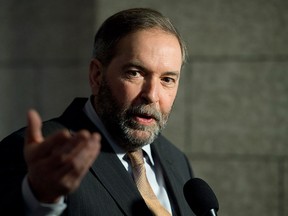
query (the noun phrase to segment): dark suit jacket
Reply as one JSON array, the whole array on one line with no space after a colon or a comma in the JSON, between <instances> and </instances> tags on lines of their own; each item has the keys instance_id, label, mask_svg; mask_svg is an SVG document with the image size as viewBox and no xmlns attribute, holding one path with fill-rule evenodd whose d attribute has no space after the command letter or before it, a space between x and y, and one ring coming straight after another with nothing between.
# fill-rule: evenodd
<instances>
[{"instance_id":1,"label":"dark suit jacket","mask_svg":"<svg viewBox=\"0 0 288 216\"><path fill-rule=\"evenodd\" d=\"M100 154L81 183L80 187L76 191L65 198L68 206L63 215L77 215L110 216L114 215L118 216L123 215L151 215L134 182L123 166L107 141L102 136L102 145ZM0 146L1 167L0 190L1 195L0 208L0 212L7 210L10 215L23 215L24 209L21 187L22 181L27 172L27 168L23 156L23 142L25 127L2 140ZM181 215L185 216L194 215L185 200L183 193L183 186L193 175L187 158L174 146L170 142L160 135L151 146L152 153L160 162L163 169L166 186L169 197L173 210L173 215ZM60 117L44 122L43 127L43 132L44 136L48 136L58 130L66 128L72 131L77 131L85 128L92 132L99 131L83 112L83 107L87 99L79 98L74 100L71 104Z\"/></svg>"}]
</instances>

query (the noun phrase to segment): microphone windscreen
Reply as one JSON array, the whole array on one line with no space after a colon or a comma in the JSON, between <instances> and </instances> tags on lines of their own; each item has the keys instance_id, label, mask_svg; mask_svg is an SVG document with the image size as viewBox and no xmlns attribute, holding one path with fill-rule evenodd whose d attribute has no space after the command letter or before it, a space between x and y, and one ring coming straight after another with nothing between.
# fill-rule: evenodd
<instances>
[{"instance_id":1,"label":"microphone windscreen","mask_svg":"<svg viewBox=\"0 0 288 216\"><path fill-rule=\"evenodd\" d=\"M207 214L211 209L213 209L217 212L219 208L218 200L217 199L213 191L207 183L203 180L199 178L193 178L191 179L185 183L183 190L185 198L193 212L198 216L203 216Z\"/></svg>"}]
</instances>

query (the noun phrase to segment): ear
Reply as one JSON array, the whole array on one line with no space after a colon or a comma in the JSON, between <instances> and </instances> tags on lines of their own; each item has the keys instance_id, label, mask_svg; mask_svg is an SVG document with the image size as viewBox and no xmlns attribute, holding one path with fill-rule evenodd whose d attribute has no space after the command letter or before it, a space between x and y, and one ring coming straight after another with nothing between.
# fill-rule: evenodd
<instances>
[{"instance_id":1,"label":"ear","mask_svg":"<svg viewBox=\"0 0 288 216\"><path fill-rule=\"evenodd\" d=\"M90 63L89 74L89 79L90 85L92 92L93 95L97 95L98 93L102 78L103 74L103 67L101 62L97 59L92 59Z\"/></svg>"}]
</instances>

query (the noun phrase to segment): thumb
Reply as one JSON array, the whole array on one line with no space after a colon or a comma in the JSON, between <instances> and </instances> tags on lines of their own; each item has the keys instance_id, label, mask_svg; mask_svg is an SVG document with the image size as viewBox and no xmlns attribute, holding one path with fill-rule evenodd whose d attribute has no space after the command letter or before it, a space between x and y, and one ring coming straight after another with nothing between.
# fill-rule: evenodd
<instances>
[{"instance_id":1,"label":"thumb","mask_svg":"<svg viewBox=\"0 0 288 216\"><path fill-rule=\"evenodd\" d=\"M32 109L28 111L27 116L27 123L28 125L26 131L25 140L25 144L39 143L43 142L44 139L43 138L41 129L42 125L42 121L37 111L36 111Z\"/></svg>"}]
</instances>

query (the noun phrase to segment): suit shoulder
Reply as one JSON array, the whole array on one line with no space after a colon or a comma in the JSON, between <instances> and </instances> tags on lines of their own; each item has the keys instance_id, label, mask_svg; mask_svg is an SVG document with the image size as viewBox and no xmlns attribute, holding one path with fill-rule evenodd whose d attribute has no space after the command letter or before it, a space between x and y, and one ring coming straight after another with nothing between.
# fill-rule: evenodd
<instances>
[{"instance_id":1,"label":"suit shoulder","mask_svg":"<svg viewBox=\"0 0 288 216\"><path fill-rule=\"evenodd\" d=\"M177 147L165 137L161 134L154 143L152 148L158 153L158 156L166 161L168 161L180 170L187 176L190 178L194 175L193 174L192 168L188 159L184 152Z\"/></svg>"},{"instance_id":2,"label":"suit shoulder","mask_svg":"<svg viewBox=\"0 0 288 216\"><path fill-rule=\"evenodd\" d=\"M58 130L64 129L65 127L59 122L57 118L43 122L42 125L42 132L44 136L46 136ZM17 141L18 142L24 141L25 134L26 130L27 127L25 126L13 132L7 136L2 139L1 144L4 143L13 141L13 142Z\"/></svg>"},{"instance_id":3,"label":"suit shoulder","mask_svg":"<svg viewBox=\"0 0 288 216\"><path fill-rule=\"evenodd\" d=\"M161 155L165 155L171 159L169 160L175 160L175 162L178 162L187 164L187 163L189 164L188 159L184 152L181 150L171 142L165 137L163 135L159 135L159 136L154 144L153 148L157 149L157 150Z\"/></svg>"},{"instance_id":4,"label":"suit shoulder","mask_svg":"<svg viewBox=\"0 0 288 216\"><path fill-rule=\"evenodd\" d=\"M43 122L42 131L44 137L46 137L58 131L65 129L67 129L67 128L62 122L61 124L60 118L56 118Z\"/></svg>"}]
</instances>

